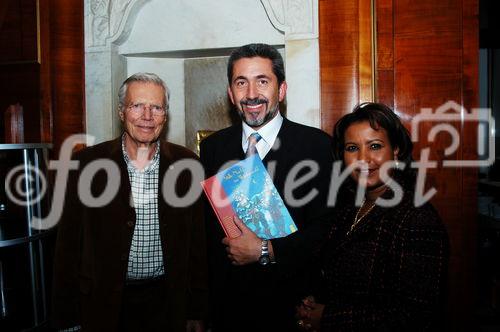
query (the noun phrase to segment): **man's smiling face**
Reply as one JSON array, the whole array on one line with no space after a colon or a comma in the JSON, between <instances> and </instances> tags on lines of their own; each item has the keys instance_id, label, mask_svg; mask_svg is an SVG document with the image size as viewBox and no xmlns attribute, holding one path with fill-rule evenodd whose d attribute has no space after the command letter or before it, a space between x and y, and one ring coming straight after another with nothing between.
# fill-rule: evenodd
<instances>
[{"instance_id":1,"label":"man's smiling face","mask_svg":"<svg viewBox=\"0 0 500 332\"><path fill-rule=\"evenodd\" d=\"M157 140L166 122L166 109L165 92L161 86L153 83L133 82L127 88L124 107L119 114L123 124L126 135L126 141L132 141L137 146L147 146ZM132 105L145 105L143 112L135 112ZM161 114L156 114L151 110L156 107L162 107L165 111Z\"/></svg>"},{"instance_id":2,"label":"man's smiling face","mask_svg":"<svg viewBox=\"0 0 500 332\"><path fill-rule=\"evenodd\" d=\"M279 87L278 80L272 69L272 60L260 57L253 57L251 58L242 58L234 62L233 67L233 76L228 91L229 96L232 102L237 108L239 114L243 121L256 130L262 127L273 118L279 110L279 104L285 97L287 87L286 82L282 82Z\"/></svg>"}]
</instances>

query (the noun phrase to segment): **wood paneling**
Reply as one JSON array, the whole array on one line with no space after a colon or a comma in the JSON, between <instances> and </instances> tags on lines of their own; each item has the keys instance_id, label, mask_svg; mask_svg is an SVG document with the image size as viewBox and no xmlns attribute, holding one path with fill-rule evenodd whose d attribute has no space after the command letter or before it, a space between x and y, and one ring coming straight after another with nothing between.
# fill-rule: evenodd
<instances>
[{"instance_id":1,"label":"wood paneling","mask_svg":"<svg viewBox=\"0 0 500 332\"><path fill-rule=\"evenodd\" d=\"M372 100L372 70L374 70L372 61L371 0L342 1L319 0L319 7L320 35L319 41L320 51L321 85L321 117L322 129L331 134L333 129L333 125L342 115L351 111L354 106L360 102Z\"/></svg>"},{"instance_id":2,"label":"wood paneling","mask_svg":"<svg viewBox=\"0 0 500 332\"><path fill-rule=\"evenodd\" d=\"M50 0L50 45L52 100L52 141L54 145L53 151L57 152L65 139L72 134L85 133L84 84L84 34L83 11L83 1L73 0Z\"/></svg>"},{"instance_id":3,"label":"wood paneling","mask_svg":"<svg viewBox=\"0 0 500 332\"><path fill-rule=\"evenodd\" d=\"M40 95L39 91L40 87L39 76L40 65L37 63L17 63L13 64L0 64L0 108L2 123L1 127L2 133L0 138L2 142L4 138L4 122L3 124L4 113L10 105L20 104L23 108L24 114L24 139L26 143L40 142L40 116L39 112L40 104Z\"/></svg>"},{"instance_id":4,"label":"wood paneling","mask_svg":"<svg viewBox=\"0 0 500 332\"><path fill-rule=\"evenodd\" d=\"M477 65L478 47L477 1L445 1L423 0L418 2L404 1L393 1L393 36L394 109L405 119L406 124L410 128L410 120L425 107L435 109L448 101L454 101L464 106L469 111L478 105ZM474 307L474 276L477 193L476 189L477 181L476 170L466 168L446 168L439 167L430 171L428 185L436 188L438 192L432 201L447 226L450 237L451 253L449 271L448 327L454 330L471 330ZM420 159L419 150L427 146L431 147L431 160L462 159L475 159L476 135L474 124L461 121L448 122L459 131L461 139L459 148L452 156L445 156L444 152L451 142L450 135L441 133L433 143L425 139L435 123L429 122L424 124L420 130L422 137L415 145L415 158Z\"/></svg>"},{"instance_id":5,"label":"wood paneling","mask_svg":"<svg viewBox=\"0 0 500 332\"><path fill-rule=\"evenodd\" d=\"M358 85L359 75L358 67L359 39L358 6L356 1L342 1L320 0L319 5L320 39L319 38L321 78L321 113L322 129L332 134L333 125L341 116L349 111L356 104L359 97Z\"/></svg>"},{"instance_id":6,"label":"wood paneling","mask_svg":"<svg viewBox=\"0 0 500 332\"><path fill-rule=\"evenodd\" d=\"M359 102L373 101L374 99L373 93L374 89L374 83L372 77L374 67L372 55L373 48L372 31L372 7L371 0L358 0L359 7L358 11L359 23L359 56L358 60L359 72Z\"/></svg>"},{"instance_id":7,"label":"wood paneling","mask_svg":"<svg viewBox=\"0 0 500 332\"><path fill-rule=\"evenodd\" d=\"M435 109L449 100L462 104L468 112L478 105L478 16L478 0L448 0L444 1L428 0L413 1L407 0L376 0L376 65L375 72L376 100L392 106L409 129L413 118L423 107ZM419 160L421 148L431 147L430 160L438 160L438 168L429 171L427 184L436 188L438 192L432 201L437 208L449 231L451 246L451 252L447 322L450 330L472 330L475 297L474 278L476 234L477 176L475 168L443 168L442 161L446 159L461 159L470 160L476 158L476 125L460 120L449 122L460 134L461 140L459 148L452 156L445 156L444 152L451 142L450 136L442 132L433 143L425 138L435 123L429 122L423 124L419 131L421 139L416 143L414 157ZM359 1L329 0L320 2L320 49L322 104L322 128L329 133L335 122L355 104L362 99L366 76L360 73L360 66L367 63L366 45L360 44L362 29L357 29L361 14L359 9L366 7Z\"/></svg>"},{"instance_id":8,"label":"wood paneling","mask_svg":"<svg viewBox=\"0 0 500 332\"><path fill-rule=\"evenodd\" d=\"M40 136L40 66L38 54L38 30L37 17L38 13L36 0L5 0L0 7L0 55L0 109L2 122L1 129L0 142L4 141L5 132L4 113L10 105L20 104L24 112L24 142L40 142Z\"/></svg>"},{"instance_id":9,"label":"wood paneling","mask_svg":"<svg viewBox=\"0 0 500 332\"><path fill-rule=\"evenodd\" d=\"M376 82L377 89L376 94L376 100L394 108L394 36L393 13L393 0L376 1L376 23L377 27L376 31L377 39L376 51L377 55L376 68L375 67L377 81Z\"/></svg>"},{"instance_id":10,"label":"wood paneling","mask_svg":"<svg viewBox=\"0 0 500 332\"><path fill-rule=\"evenodd\" d=\"M63 140L72 134L85 132L84 89L84 54L83 1L79 0L5 0L0 7L0 41L9 47L0 48L0 110L3 114L9 105L20 104L24 111L24 124L25 142L31 143L42 142L55 143L52 153L55 157ZM2 140L4 136L2 124L0 132Z\"/></svg>"},{"instance_id":11,"label":"wood paneling","mask_svg":"<svg viewBox=\"0 0 500 332\"><path fill-rule=\"evenodd\" d=\"M50 43L50 21L49 0L39 0L40 14L39 13L40 19L40 52L41 56L40 69L40 120L41 136L40 138L42 142L52 142L52 95L51 72Z\"/></svg>"},{"instance_id":12,"label":"wood paneling","mask_svg":"<svg viewBox=\"0 0 500 332\"><path fill-rule=\"evenodd\" d=\"M37 0L2 0L3 3L0 7L0 44L2 48L0 52L0 63L25 62L29 62L38 61L38 31L37 8Z\"/></svg>"},{"instance_id":13,"label":"wood paneling","mask_svg":"<svg viewBox=\"0 0 500 332\"><path fill-rule=\"evenodd\" d=\"M19 103L15 105L10 105L6 111L4 115L5 127L5 143L24 143L24 125L23 108Z\"/></svg>"},{"instance_id":14,"label":"wood paneling","mask_svg":"<svg viewBox=\"0 0 500 332\"><path fill-rule=\"evenodd\" d=\"M466 290L465 294L461 294L457 291L453 294L455 298L449 301L457 301L459 305L449 307L455 316L465 316L459 323L463 323L465 327L473 327L476 298L477 263L476 259L478 210L477 206L478 180L477 169L462 169L462 191L458 197L461 201L461 216L456 221L455 229L459 229L459 237L463 236L463 241L458 243L452 250L459 263L455 266L457 273L466 271L462 278L458 278L454 286L455 291L462 288ZM479 80L478 73L479 24L478 19L479 9L478 0L463 0L462 5L462 65L462 104L470 111L472 107L479 107ZM473 123L462 123L462 138L467 139L467 144L463 145L462 154L463 159L473 159L477 158L476 144L477 140L477 126ZM457 328L462 327L451 322L450 325ZM462 222L464 227L459 227Z\"/></svg>"}]
</instances>

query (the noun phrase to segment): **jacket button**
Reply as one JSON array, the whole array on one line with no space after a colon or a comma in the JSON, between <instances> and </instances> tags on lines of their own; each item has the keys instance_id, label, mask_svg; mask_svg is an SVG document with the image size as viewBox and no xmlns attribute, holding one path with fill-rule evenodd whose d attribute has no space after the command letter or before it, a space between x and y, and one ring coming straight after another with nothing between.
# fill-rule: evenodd
<instances>
[{"instance_id":1,"label":"jacket button","mask_svg":"<svg viewBox=\"0 0 500 332\"><path fill-rule=\"evenodd\" d=\"M134 227L134 223L135 224L133 220L129 220L128 222L127 220L127 226L132 227Z\"/></svg>"},{"instance_id":2,"label":"jacket button","mask_svg":"<svg viewBox=\"0 0 500 332\"><path fill-rule=\"evenodd\" d=\"M121 260L124 261L126 261L128 257L127 253L123 253L121 256Z\"/></svg>"}]
</instances>

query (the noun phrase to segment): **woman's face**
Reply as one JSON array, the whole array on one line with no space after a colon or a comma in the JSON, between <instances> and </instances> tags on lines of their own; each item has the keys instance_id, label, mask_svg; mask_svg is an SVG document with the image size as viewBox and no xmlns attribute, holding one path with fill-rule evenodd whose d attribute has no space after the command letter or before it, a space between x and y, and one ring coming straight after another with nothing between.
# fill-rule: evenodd
<instances>
[{"instance_id":1,"label":"woman's face","mask_svg":"<svg viewBox=\"0 0 500 332\"><path fill-rule=\"evenodd\" d=\"M386 130L380 126L378 130L373 129L368 121L352 123L347 129L344 135L344 163L346 167L356 164L357 165L352 172L351 176L356 182L370 190L381 187L384 183L381 178L380 173L380 169L385 162L394 161L399 149L393 149L390 143Z\"/></svg>"}]
</instances>

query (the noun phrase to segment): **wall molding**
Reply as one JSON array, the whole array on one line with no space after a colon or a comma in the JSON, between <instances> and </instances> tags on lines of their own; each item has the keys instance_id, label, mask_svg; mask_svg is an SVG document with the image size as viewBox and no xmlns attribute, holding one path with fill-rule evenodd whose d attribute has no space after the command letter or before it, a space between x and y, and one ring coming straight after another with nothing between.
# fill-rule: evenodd
<instances>
[{"instance_id":1,"label":"wall molding","mask_svg":"<svg viewBox=\"0 0 500 332\"><path fill-rule=\"evenodd\" d=\"M310 39L318 38L318 0L261 0L261 1L272 24L278 30L284 32L285 36L285 40Z\"/></svg>"}]
</instances>

